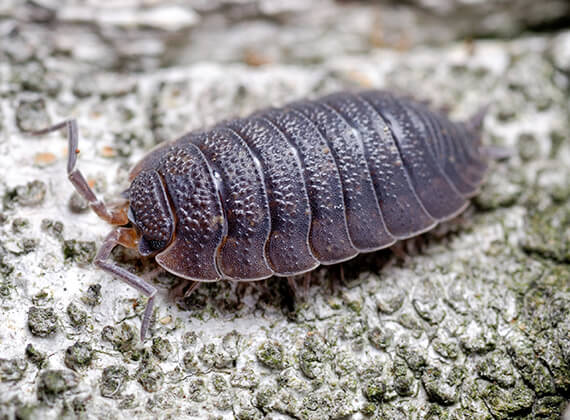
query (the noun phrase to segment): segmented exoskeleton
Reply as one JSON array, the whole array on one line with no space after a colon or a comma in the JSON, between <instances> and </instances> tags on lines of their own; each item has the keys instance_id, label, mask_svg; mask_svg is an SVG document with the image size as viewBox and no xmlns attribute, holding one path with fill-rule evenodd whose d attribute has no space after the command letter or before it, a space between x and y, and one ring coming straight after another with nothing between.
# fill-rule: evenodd
<instances>
[{"instance_id":1,"label":"segmented exoskeleton","mask_svg":"<svg viewBox=\"0 0 570 420\"><path fill-rule=\"evenodd\" d=\"M321 264L332 264L347 260L362 252L374 251L431 229L438 223L456 216L468 206L467 199L477 193L487 168L486 158L482 152L480 128L484 112L479 113L468 122L457 123L417 102L382 91L342 92L311 101L305 100L257 112L247 117L224 121L205 131L195 131L153 150L132 169L130 176L131 184L125 194L129 205L111 212L95 196L75 166L78 140L76 122L71 120L42 131L47 132L67 125L70 151L68 170L71 181L101 218L119 226L108 236L94 262L149 297L141 329L142 338L147 330L156 290L151 284L108 261L112 249L117 245L136 248L142 256L152 256L160 266L179 277L200 283L223 279L258 280L274 275L291 276L309 271Z\"/></svg>"}]
</instances>

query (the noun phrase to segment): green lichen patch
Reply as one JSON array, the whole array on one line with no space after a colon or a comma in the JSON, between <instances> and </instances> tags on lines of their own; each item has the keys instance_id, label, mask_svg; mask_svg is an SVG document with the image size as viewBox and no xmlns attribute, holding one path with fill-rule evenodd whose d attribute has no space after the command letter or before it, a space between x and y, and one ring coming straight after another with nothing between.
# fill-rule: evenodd
<instances>
[{"instance_id":1,"label":"green lichen patch","mask_svg":"<svg viewBox=\"0 0 570 420\"><path fill-rule=\"evenodd\" d=\"M246 367L236 370L232 373L230 378L230 382L233 387L245 389L253 389L257 387L259 383L260 379L259 375L250 367Z\"/></svg>"},{"instance_id":2,"label":"green lichen patch","mask_svg":"<svg viewBox=\"0 0 570 420\"><path fill-rule=\"evenodd\" d=\"M173 347L169 340L165 338L159 337L154 337L152 344L152 352L154 356L163 361L167 360L170 355L173 351Z\"/></svg>"},{"instance_id":3,"label":"green lichen patch","mask_svg":"<svg viewBox=\"0 0 570 420\"><path fill-rule=\"evenodd\" d=\"M63 240L63 234L64 226L62 222L49 219L42 219L41 224L41 229L49 235L54 238L59 240Z\"/></svg>"},{"instance_id":4,"label":"green lichen patch","mask_svg":"<svg viewBox=\"0 0 570 420\"><path fill-rule=\"evenodd\" d=\"M414 395L417 389L415 377L413 373L408 367L404 360L396 358L393 362L390 368L390 376L392 380L391 388L399 395L403 397L408 397Z\"/></svg>"},{"instance_id":5,"label":"green lichen patch","mask_svg":"<svg viewBox=\"0 0 570 420\"><path fill-rule=\"evenodd\" d=\"M431 343L433 350L441 356L449 359L454 360L458 357L460 353L460 349L458 341L453 337L445 330L438 330L437 334L434 338Z\"/></svg>"},{"instance_id":6,"label":"green lichen patch","mask_svg":"<svg viewBox=\"0 0 570 420\"><path fill-rule=\"evenodd\" d=\"M101 284L91 284L87 289L81 298L82 302L90 306L95 306L100 304L102 299L101 292Z\"/></svg>"},{"instance_id":7,"label":"green lichen patch","mask_svg":"<svg viewBox=\"0 0 570 420\"><path fill-rule=\"evenodd\" d=\"M367 400L376 403L380 403L384 401L388 386L385 378L380 375L365 382L365 384L363 387L363 394Z\"/></svg>"},{"instance_id":8,"label":"green lichen patch","mask_svg":"<svg viewBox=\"0 0 570 420\"><path fill-rule=\"evenodd\" d=\"M52 300L52 296L45 290L42 290L36 294L32 297L32 303L37 306L43 306L45 305Z\"/></svg>"},{"instance_id":9,"label":"green lichen patch","mask_svg":"<svg viewBox=\"0 0 570 420\"><path fill-rule=\"evenodd\" d=\"M71 346L66 349L64 361L67 367L73 370L79 370L77 369L88 367L93 359L94 353L92 346L88 342L84 342L78 341Z\"/></svg>"},{"instance_id":10,"label":"green lichen patch","mask_svg":"<svg viewBox=\"0 0 570 420\"><path fill-rule=\"evenodd\" d=\"M300 369L310 379L322 378L326 364L334 358L332 350L321 335L317 333L308 333L304 341L303 346L298 355Z\"/></svg>"},{"instance_id":11,"label":"green lichen patch","mask_svg":"<svg viewBox=\"0 0 570 420\"><path fill-rule=\"evenodd\" d=\"M404 420L412 418L411 413L408 412L404 407L400 407L396 405L388 404L382 404L376 414L373 418L375 420ZM366 415L370 415L374 414L373 412L370 414L363 412Z\"/></svg>"},{"instance_id":12,"label":"green lichen patch","mask_svg":"<svg viewBox=\"0 0 570 420\"><path fill-rule=\"evenodd\" d=\"M27 324L30 331L33 335L41 337L46 337L55 333L57 329L57 317L54 309L50 307L44 308L33 306L28 310L28 322Z\"/></svg>"},{"instance_id":13,"label":"green lichen patch","mask_svg":"<svg viewBox=\"0 0 570 420\"><path fill-rule=\"evenodd\" d=\"M149 397L145 406L146 410L152 413L156 413L157 415L166 410L170 411L173 416L177 417L181 416L182 413L180 409L176 409L177 401L179 401L185 397L184 391L179 387L173 386L154 394Z\"/></svg>"},{"instance_id":14,"label":"green lichen patch","mask_svg":"<svg viewBox=\"0 0 570 420\"><path fill-rule=\"evenodd\" d=\"M28 360L39 368L41 368L45 367L46 361L46 355L38 350L37 350L31 343L26 345L25 351L25 355Z\"/></svg>"},{"instance_id":15,"label":"green lichen patch","mask_svg":"<svg viewBox=\"0 0 570 420\"><path fill-rule=\"evenodd\" d=\"M353 414L357 412L357 408L354 399L351 395L339 390L331 392L325 390L308 394L303 400L299 411L297 411L302 419L324 419L328 418L333 419L349 418Z\"/></svg>"},{"instance_id":16,"label":"green lichen patch","mask_svg":"<svg viewBox=\"0 0 570 420\"><path fill-rule=\"evenodd\" d=\"M391 314L395 312L402 307L403 304L406 297L405 291L393 284L389 284L381 287L379 291L374 296L377 308L382 313L387 314Z\"/></svg>"},{"instance_id":17,"label":"green lichen patch","mask_svg":"<svg viewBox=\"0 0 570 420\"><path fill-rule=\"evenodd\" d=\"M137 337L134 327L127 323L121 323L118 327L111 326L107 326L102 329L102 339L112 344L114 349L124 354L132 352L136 343Z\"/></svg>"},{"instance_id":18,"label":"green lichen patch","mask_svg":"<svg viewBox=\"0 0 570 420\"><path fill-rule=\"evenodd\" d=\"M90 395L86 395L82 396L78 396L74 398L71 402L71 410L73 414L79 418L85 418L92 398Z\"/></svg>"},{"instance_id":19,"label":"green lichen patch","mask_svg":"<svg viewBox=\"0 0 570 420\"><path fill-rule=\"evenodd\" d=\"M35 238L22 238L19 242L18 240L17 246L18 250L14 250L11 252L15 255L25 255L35 251L39 244L39 240Z\"/></svg>"},{"instance_id":20,"label":"green lichen patch","mask_svg":"<svg viewBox=\"0 0 570 420\"><path fill-rule=\"evenodd\" d=\"M0 358L0 382L17 382L21 380L27 368L28 364L25 359L6 359Z\"/></svg>"},{"instance_id":21,"label":"green lichen patch","mask_svg":"<svg viewBox=\"0 0 570 420\"><path fill-rule=\"evenodd\" d=\"M518 371L528 384L533 387L534 391L539 395L549 394L553 393L555 389L551 375L546 367L532 349L529 344L522 340L520 341L512 341L507 350L509 355Z\"/></svg>"},{"instance_id":22,"label":"green lichen patch","mask_svg":"<svg viewBox=\"0 0 570 420\"><path fill-rule=\"evenodd\" d=\"M311 384L307 381L305 377L298 373L298 370L292 367L289 367L279 372L279 376L277 378L277 383L281 389L282 388L284 392L302 393L306 393L313 388Z\"/></svg>"},{"instance_id":23,"label":"green lichen patch","mask_svg":"<svg viewBox=\"0 0 570 420\"><path fill-rule=\"evenodd\" d=\"M81 241L73 239L71 240L65 240L63 243L62 249L65 260L75 262L79 264L85 265L90 264L93 260L96 254L96 244L92 241Z\"/></svg>"},{"instance_id":24,"label":"green lichen patch","mask_svg":"<svg viewBox=\"0 0 570 420\"><path fill-rule=\"evenodd\" d=\"M284 369L284 354L282 346L278 343L273 341L267 340L262 343L258 348L256 355L258 360L264 365L270 368L275 369Z\"/></svg>"},{"instance_id":25,"label":"green lichen patch","mask_svg":"<svg viewBox=\"0 0 570 420\"><path fill-rule=\"evenodd\" d=\"M525 219L525 235L521 244L524 250L531 253L536 253L546 258L550 258L560 262L570 262L570 205L552 205L541 211L534 210L529 212Z\"/></svg>"},{"instance_id":26,"label":"green lichen patch","mask_svg":"<svg viewBox=\"0 0 570 420\"><path fill-rule=\"evenodd\" d=\"M250 394L244 391L236 392L234 399L232 410L234 415L237 420L260 420L264 418L264 416L261 411L254 406Z\"/></svg>"},{"instance_id":27,"label":"green lichen patch","mask_svg":"<svg viewBox=\"0 0 570 420\"><path fill-rule=\"evenodd\" d=\"M562 395L566 395L570 394L570 360L567 356L570 351L568 344L570 337L568 326L569 323L567 318L567 324L561 324L562 328L556 329L551 329L543 331L536 336L533 348L534 352L547 367L552 376L553 383L557 391ZM566 356L563 354L565 348L566 350Z\"/></svg>"},{"instance_id":28,"label":"green lichen patch","mask_svg":"<svg viewBox=\"0 0 570 420\"><path fill-rule=\"evenodd\" d=\"M0 276L6 279L14 270L14 266L6 261L7 251L0 240ZM7 297L10 293L10 288L11 290L10 283L7 280L0 282L0 297Z\"/></svg>"},{"instance_id":29,"label":"green lichen patch","mask_svg":"<svg viewBox=\"0 0 570 420\"><path fill-rule=\"evenodd\" d=\"M468 324L463 327L459 337L461 345L464 351L469 354L475 353L482 354L486 353L495 349L497 345L498 336L495 330L491 327L479 321L471 320Z\"/></svg>"},{"instance_id":30,"label":"green lichen patch","mask_svg":"<svg viewBox=\"0 0 570 420\"><path fill-rule=\"evenodd\" d=\"M188 397L191 401L198 402L202 402L206 400L208 395L206 383L203 378L196 378L191 380L188 386Z\"/></svg>"},{"instance_id":31,"label":"green lichen patch","mask_svg":"<svg viewBox=\"0 0 570 420\"><path fill-rule=\"evenodd\" d=\"M529 132L520 133L517 139L517 145L516 149L521 159L525 162L537 159L540 155L540 143L534 134Z\"/></svg>"},{"instance_id":32,"label":"green lichen patch","mask_svg":"<svg viewBox=\"0 0 570 420\"><path fill-rule=\"evenodd\" d=\"M513 386L515 382L514 369L510 360L506 355L499 351L495 351L488 354L482 359L480 361L477 366L477 370L480 377L496 383L503 388L507 388Z\"/></svg>"},{"instance_id":33,"label":"green lichen patch","mask_svg":"<svg viewBox=\"0 0 570 420\"><path fill-rule=\"evenodd\" d=\"M560 396L548 396L540 399L535 402L532 409L532 418L535 419L555 420L562 419L566 420L563 416L563 410L569 402L564 398Z\"/></svg>"},{"instance_id":34,"label":"green lichen patch","mask_svg":"<svg viewBox=\"0 0 570 420\"><path fill-rule=\"evenodd\" d=\"M79 378L73 371L67 370L62 370L53 369L42 371L40 374L38 382L37 391L38 399L49 404L53 404L58 398L62 397L65 392L77 387L79 383Z\"/></svg>"},{"instance_id":35,"label":"green lichen patch","mask_svg":"<svg viewBox=\"0 0 570 420\"><path fill-rule=\"evenodd\" d=\"M421 378L424 388L430 400L445 405L455 404L459 397L459 389L465 375L465 370L458 366L431 366L426 368Z\"/></svg>"},{"instance_id":36,"label":"green lichen patch","mask_svg":"<svg viewBox=\"0 0 570 420\"><path fill-rule=\"evenodd\" d=\"M24 404L18 403L14 411L14 415L16 419L21 420L33 420L40 417L42 413L40 406L37 404Z\"/></svg>"},{"instance_id":37,"label":"green lichen patch","mask_svg":"<svg viewBox=\"0 0 570 420\"><path fill-rule=\"evenodd\" d=\"M345 340L355 340L363 336L367 329L367 325L363 319L358 317L345 317L340 319L339 318L340 326L340 337Z\"/></svg>"},{"instance_id":38,"label":"green lichen patch","mask_svg":"<svg viewBox=\"0 0 570 420\"><path fill-rule=\"evenodd\" d=\"M211 380L212 386L215 391L216 392L220 393L228 390L229 389L229 385L227 380L225 376L219 373L216 373L212 375Z\"/></svg>"},{"instance_id":39,"label":"green lichen patch","mask_svg":"<svg viewBox=\"0 0 570 420\"><path fill-rule=\"evenodd\" d=\"M475 196L473 200L474 204L481 210L490 211L505 207L510 207L516 203L522 195L524 188L524 181L520 179L516 169L511 168L507 172L503 167L492 170L483 186L480 193ZM505 170L507 173L503 173Z\"/></svg>"},{"instance_id":40,"label":"green lichen patch","mask_svg":"<svg viewBox=\"0 0 570 420\"><path fill-rule=\"evenodd\" d=\"M384 326L372 328L368 333L368 339L375 348L379 350L383 350L387 349L391 345L393 341L394 331L390 328Z\"/></svg>"},{"instance_id":41,"label":"green lichen patch","mask_svg":"<svg viewBox=\"0 0 570 420\"><path fill-rule=\"evenodd\" d=\"M144 390L148 392L157 392L161 388L164 381L164 374L162 370L159 365L152 363L148 361L143 361L135 374L137 380Z\"/></svg>"},{"instance_id":42,"label":"green lichen patch","mask_svg":"<svg viewBox=\"0 0 570 420\"><path fill-rule=\"evenodd\" d=\"M61 90L61 82L51 74L46 74L46 67L40 62L32 59L14 67L14 70L11 75L11 82L20 86L21 91L38 92L43 92L50 96L54 96Z\"/></svg>"},{"instance_id":43,"label":"green lichen patch","mask_svg":"<svg viewBox=\"0 0 570 420\"><path fill-rule=\"evenodd\" d=\"M39 180L36 180L29 182L25 185L21 185L7 191L3 198L3 204L5 209L13 209L17 205L27 207L38 206L44 202L47 191L47 187L45 183Z\"/></svg>"},{"instance_id":44,"label":"green lichen patch","mask_svg":"<svg viewBox=\"0 0 570 420\"><path fill-rule=\"evenodd\" d=\"M182 365L185 372L193 374L198 373L200 370L200 364L194 352L190 351L186 352L185 352L182 358Z\"/></svg>"},{"instance_id":45,"label":"green lichen patch","mask_svg":"<svg viewBox=\"0 0 570 420\"><path fill-rule=\"evenodd\" d=\"M481 385L482 389L479 393L485 401L490 411L495 418L505 418L517 415L523 415L529 413L535 400L535 395L533 391L522 383L518 383L513 387L507 390L493 384L485 383Z\"/></svg>"},{"instance_id":46,"label":"green lichen patch","mask_svg":"<svg viewBox=\"0 0 570 420\"><path fill-rule=\"evenodd\" d=\"M229 352L221 345L217 345L214 343L208 343L200 348L197 354L200 361L205 365L210 368L215 368L220 369L232 366L237 358L237 354L233 354Z\"/></svg>"},{"instance_id":47,"label":"green lichen patch","mask_svg":"<svg viewBox=\"0 0 570 420\"><path fill-rule=\"evenodd\" d=\"M125 385L128 380L128 371L126 367L118 365L112 365L103 369L99 386L101 395L106 398L111 398L115 399L120 398Z\"/></svg>"},{"instance_id":48,"label":"green lichen patch","mask_svg":"<svg viewBox=\"0 0 570 420\"><path fill-rule=\"evenodd\" d=\"M408 365L413 372L417 373L421 373L425 367L427 363L427 358L425 350L411 341L407 336L403 336L400 340L396 348L396 354L404 360L405 360Z\"/></svg>"},{"instance_id":49,"label":"green lichen patch","mask_svg":"<svg viewBox=\"0 0 570 420\"><path fill-rule=\"evenodd\" d=\"M66 311L71 325L76 328L82 327L87 321L88 317L87 313L78 307L75 303L72 302L67 306Z\"/></svg>"},{"instance_id":50,"label":"green lichen patch","mask_svg":"<svg viewBox=\"0 0 570 420\"><path fill-rule=\"evenodd\" d=\"M446 313L441 304L437 299L423 300L417 299L413 299L412 304L417 314L424 320L433 325L440 323L445 317Z\"/></svg>"}]
</instances>

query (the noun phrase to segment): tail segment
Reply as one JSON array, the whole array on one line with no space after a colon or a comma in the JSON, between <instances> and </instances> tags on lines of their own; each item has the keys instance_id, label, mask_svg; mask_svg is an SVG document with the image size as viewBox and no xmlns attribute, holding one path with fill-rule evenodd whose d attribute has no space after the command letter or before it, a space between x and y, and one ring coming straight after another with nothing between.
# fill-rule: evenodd
<instances>
[{"instance_id":1,"label":"tail segment","mask_svg":"<svg viewBox=\"0 0 570 420\"><path fill-rule=\"evenodd\" d=\"M487 159L499 161L510 159L514 154L514 149L493 145L483 145L482 142L481 133L483 126L484 120L490 108L491 103L488 103L481 107L465 124L469 131L474 135L476 144L477 144L480 154Z\"/></svg>"}]
</instances>

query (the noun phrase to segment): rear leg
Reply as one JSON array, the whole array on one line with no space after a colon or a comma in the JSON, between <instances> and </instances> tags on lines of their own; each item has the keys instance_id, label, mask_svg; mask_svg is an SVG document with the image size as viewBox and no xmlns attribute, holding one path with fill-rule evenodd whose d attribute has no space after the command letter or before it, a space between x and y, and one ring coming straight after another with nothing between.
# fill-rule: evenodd
<instances>
[{"instance_id":1,"label":"rear leg","mask_svg":"<svg viewBox=\"0 0 570 420\"><path fill-rule=\"evenodd\" d=\"M293 292L295 298L304 301L308 299L309 293L311 278L310 272L302 274L301 276L291 276L287 277L287 281L290 288Z\"/></svg>"},{"instance_id":2,"label":"rear leg","mask_svg":"<svg viewBox=\"0 0 570 420\"><path fill-rule=\"evenodd\" d=\"M79 154L78 143L78 129L76 119L71 119L54 125L44 129L32 132L33 135L43 135L60 129L66 127L68 140L68 154L67 171L68 177L78 193L89 203L89 205L99 217L114 225L124 225L128 223L128 218L123 208L113 210L109 210L105 204L97 198L95 194L87 182L80 170L76 168L77 156Z\"/></svg>"},{"instance_id":3,"label":"rear leg","mask_svg":"<svg viewBox=\"0 0 570 420\"><path fill-rule=\"evenodd\" d=\"M173 300L184 299L188 298L203 282L189 280L181 279L180 283L179 283L169 291L169 298Z\"/></svg>"},{"instance_id":4,"label":"rear leg","mask_svg":"<svg viewBox=\"0 0 570 420\"><path fill-rule=\"evenodd\" d=\"M132 229L119 227L114 230L106 237L95 258L94 264L103 270L110 273L149 298L142 318L140 336L143 341L149 326L154 304L154 299L157 291L156 288L142 278L134 274L112 262L108 261L112 251L117 245L125 246L130 248L136 246L136 232Z\"/></svg>"}]
</instances>

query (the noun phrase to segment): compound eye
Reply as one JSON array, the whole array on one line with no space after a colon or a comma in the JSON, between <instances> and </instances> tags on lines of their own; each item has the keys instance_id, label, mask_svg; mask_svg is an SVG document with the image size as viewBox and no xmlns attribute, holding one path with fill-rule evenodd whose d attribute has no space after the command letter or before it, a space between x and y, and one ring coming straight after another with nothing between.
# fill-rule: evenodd
<instances>
[{"instance_id":1,"label":"compound eye","mask_svg":"<svg viewBox=\"0 0 570 420\"><path fill-rule=\"evenodd\" d=\"M143 256L148 256L156 253L162 250L167 246L169 242L164 240L153 240L155 239L148 240L144 236L140 238L138 251Z\"/></svg>"},{"instance_id":2,"label":"compound eye","mask_svg":"<svg viewBox=\"0 0 570 420\"><path fill-rule=\"evenodd\" d=\"M141 235L139 242L139 253L143 256L147 256L155 254L165 248L171 241L173 237L174 227L174 218L160 175L154 170L139 172L133 181L129 189L129 197L130 203L129 214L129 218L139 231Z\"/></svg>"}]
</instances>

